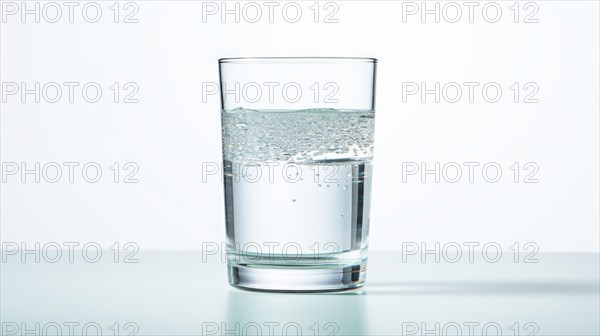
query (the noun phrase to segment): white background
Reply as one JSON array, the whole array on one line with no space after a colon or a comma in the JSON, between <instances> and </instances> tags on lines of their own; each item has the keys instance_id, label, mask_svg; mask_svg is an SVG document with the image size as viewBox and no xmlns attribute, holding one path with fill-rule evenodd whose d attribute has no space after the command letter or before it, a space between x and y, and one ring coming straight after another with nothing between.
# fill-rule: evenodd
<instances>
[{"instance_id":1,"label":"white background","mask_svg":"<svg viewBox=\"0 0 600 336\"><path fill-rule=\"evenodd\" d=\"M59 183L36 182L31 174L23 184L19 174L7 176L1 185L1 238L3 242L97 242L107 247L114 242L135 242L143 249L200 249L203 242L222 242L225 234L222 183L213 176L202 182L202 162L221 162L219 101L216 95L202 102L202 83L218 81L217 58L244 56L361 56L378 58L375 159L370 244L372 250L400 250L401 243L496 242L506 249L515 243L535 242L542 251L599 251L599 20L598 1L538 1L537 23L524 23L524 1L516 24L510 2L498 2L503 11L498 23L485 22L480 10L487 2L480 2L471 24L465 6L459 23L436 22L430 14L424 24L418 14L404 18L402 1L337 1L336 23L324 23L323 1L318 24L314 22L313 2L298 2L304 12L298 23L288 23L277 9L271 24L265 16L259 23L235 22L231 15L223 23L217 15L204 18L202 1L138 1L137 23L123 23L124 7L116 24L110 2L98 2L104 11L98 23L87 23L80 12L85 2L75 9L74 22L69 22L66 6L59 23L36 22L31 14L22 23L19 14L7 16L3 6L0 39L0 81L20 83L98 82L104 93L99 103L86 103L79 92L71 104L65 96L57 103L35 102L30 94L24 104L16 94L1 104L1 161L27 164L55 162L97 162L104 171L99 183L87 183L77 169L73 183L68 182L66 167ZM402 83L497 82L504 91L499 103L486 103L479 90L471 104L465 95L458 103L434 102L431 95L424 104L417 95L402 102ZM435 182L430 174L424 184L416 174L402 181L402 162L433 163L497 162L504 171L499 183L486 182L478 169L472 183L468 182L466 167L459 183ZM139 86L138 104L113 103L110 84L134 82ZM134 161L139 167L136 184L113 183L112 163L123 164ZM513 103L511 84L536 82L538 103ZM536 162L538 183L526 184L522 181L527 172L521 170L520 183L513 182L512 163Z\"/></svg>"}]
</instances>

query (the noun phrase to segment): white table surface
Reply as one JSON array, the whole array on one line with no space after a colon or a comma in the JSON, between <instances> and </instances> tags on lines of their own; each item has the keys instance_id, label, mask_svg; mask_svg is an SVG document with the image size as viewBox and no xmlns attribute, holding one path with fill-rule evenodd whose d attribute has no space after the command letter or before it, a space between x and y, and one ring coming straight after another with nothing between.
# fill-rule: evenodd
<instances>
[{"instance_id":1,"label":"white table surface","mask_svg":"<svg viewBox=\"0 0 600 336\"><path fill-rule=\"evenodd\" d=\"M86 262L78 258L71 264L65 256L57 263L22 261L10 256L1 265L1 317L4 334L11 335L15 325L33 330L39 322L38 334L55 334L52 322L60 325L63 336L67 334L70 321L75 334L86 334L83 329L87 324L87 335L95 335L93 326L100 327L102 335L126 335L132 332L137 335L223 335L228 334L269 335L269 333L295 335L298 327L301 335L495 335L498 327L501 335L600 335L599 268L599 254L537 254L538 263L515 263L509 256L496 263L478 261L471 263L464 257L457 263L427 261L423 263L416 257L403 263L400 254L391 252L370 252L367 284L362 290L335 294L282 294L251 292L234 289L228 285L225 264L216 256L209 256L201 252L165 251L141 251L136 256L138 263L115 263L108 254L96 263ZM457 334L456 325L462 329Z\"/></svg>"}]
</instances>

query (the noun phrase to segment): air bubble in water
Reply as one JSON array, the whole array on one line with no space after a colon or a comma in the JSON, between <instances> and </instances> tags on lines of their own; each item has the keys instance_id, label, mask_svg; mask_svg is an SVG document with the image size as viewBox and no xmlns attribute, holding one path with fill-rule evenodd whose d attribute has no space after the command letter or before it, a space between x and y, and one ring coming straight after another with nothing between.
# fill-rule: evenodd
<instances>
[{"instance_id":1,"label":"air bubble in water","mask_svg":"<svg viewBox=\"0 0 600 336\"><path fill-rule=\"evenodd\" d=\"M356 159L370 159L372 155L374 120L372 111L339 111L332 109L311 109L281 113L274 111L259 111L239 108L222 112L224 160L242 162L251 160L262 161L274 160L281 161L307 162L328 159L336 160L349 158Z\"/></svg>"}]
</instances>

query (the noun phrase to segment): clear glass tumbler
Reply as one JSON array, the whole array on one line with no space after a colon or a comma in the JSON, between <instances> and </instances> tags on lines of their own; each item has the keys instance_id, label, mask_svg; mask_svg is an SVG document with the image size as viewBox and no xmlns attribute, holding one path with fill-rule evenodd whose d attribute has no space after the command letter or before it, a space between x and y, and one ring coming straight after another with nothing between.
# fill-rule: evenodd
<instances>
[{"instance_id":1,"label":"clear glass tumbler","mask_svg":"<svg viewBox=\"0 0 600 336\"><path fill-rule=\"evenodd\" d=\"M376 58L227 58L218 60L221 84L223 160L229 281L231 285L254 290L305 292L336 291L361 287L365 283L367 255L373 149Z\"/></svg>"}]
</instances>

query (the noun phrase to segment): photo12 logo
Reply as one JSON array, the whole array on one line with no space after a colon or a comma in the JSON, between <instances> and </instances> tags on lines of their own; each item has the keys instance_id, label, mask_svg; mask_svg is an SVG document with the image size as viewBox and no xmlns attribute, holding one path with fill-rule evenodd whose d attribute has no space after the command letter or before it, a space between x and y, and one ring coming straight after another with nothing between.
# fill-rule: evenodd
<instances>
[{"instance_id":1,"label":"photo12 logo","mask_svg":"<svg viewBox=\"0 0 600 336\"><path fill-rule=\"evenodd\" d=\"M486 82L471 81L462 83L456 82L402 82L402 103L414 102L427 103L476 103L480 102L491 103L497 103L503 100L508 100L514 103L539 103L539 99L535 96L539 93L540 87L536 82L529 82L523 83L515 82L508 84L501 84L497 82Z\"/></svg>"},{"instance_id":2,"label":"photo12 logo","mask_svg":"<svg viewBox=\"0 0 600 336\"><path fill-rule=\"evenodd\" d=\"M309 325L305 322L301 323L292 321L284 322L269 321L261 322L252 321L247 323L233 322L224 322L220 323L214 322L202 322L202 336L240 335L294 335L298 336L305 335L310 335L314 336L325 335L332 336L337 335L340 329L339 325L334 322L315 322Z\"/></svg>"},{"instance_id":3,"label":"photo12 logo","mask_svg":"<svg viewBox=\"0 0 600 336\"><path fill-rule=\"evenodd\" d=\"M338 256L344 252L337 242L320 242L316 241L302 244L292 241L285 242L264 241L260 242L254 242L234 243L229 246L224 242L219 243L215 242L202 242L202 262L206 263L210 261L218 260L223 263L227 262L246 263L260 261L264 263L271 263L276 264L282 261L289 263L318 264L334 264L339 262Z\"/></svg>"},{"instance_id":4,"label":"photo12 logo","mask_svg":"<svg viewBox=\"0 0 600 336\"><path fill-rule=\"evenodd\" d=\"M217 179L224 183L225 174L231 177L231 181L236 183L240 182L255 183L263 182L274 183L276 182L297 183L304 180L313 181L315 185L319 187L323 185L326 187L333 185L339 186L341 182L344 189L351 188L347 181L342 181L337 177L341 169L339 165L331 164L322 164L314 163L303 167L294 162L281 162L274 161L270 162L256 162L234 163L227 165L225 171L222 164L214 162L203 162L201 167L202 179L202 183L207 183L210 178ZM350 173L346 173L343 177L350 177Z\"/></svg>"},{"instance_id":5,"label":"photo12 logo","mask_svg":"<svg viewBox=\"0 0 600 336\"><path fill-rule=\"evenodd\" d=\"M540 328L538 324L534 322L515 322L509 325L492 321L480 322L469 321L463 322L450 321L448 322L403 322L401 336L470 336L481 335L485 336L489 335L500 336L504 335L509 336L534 336L538 334Z\"/></svg>"},{"instance_id":6,"label":"photo12 logo","mask_svg":"<svg viewBox=\"0 0 600 336\"><path fill-rule=\"evenodd\" d=\"M2 322L1 336L27 336L31 335L40 336L71 336L78 335L85 336L89 335L100 336L104 335L109 336L119 336L124 335L133 336L138 335L139 329L139 325L134 322L127 322L123 323L115 322L109 325L104 325L100 323L91 321L82 323L78 322L57 322L52 321L48 322Z\"/></svg>"},{"instance_id":7,"label":"photo12 logo","mask_svg":"<svg viewBox=\"0 0 600 336\"><path fill-rule=\"evenodd\" d=\"M501 181L504 173L505 180L509 179L515 183L537 184L539 181L537 175L540 170L539 165L535 162L526 162L524 163L514 162L510 164L502 164L493 161L489 162L478 162L473 161L461 163L453 162L402 162L401 169L402 183L418 182L423 183L431 182L438 183L443 182L452 184L462 182L469 183L482 182L495 184Z\"/></svg>"},{"instance_id":8,"label":"photo12 logo","mask_svg":"<svg viewBox=\"0 0 600 336\"><path fill-rule=\"evenodd\" d=\"M140 169L139 165L134 162L129 162L123 163L115 162L109 165L105 164L103 170L103 165L96 162L64 162L60 163L56 162L12 162L6 161L1 163L1 173L2 183L15 182L26 183L30 182L38 183L42 182L51 183L67 182L72 183L83 181L87 183L97 183L101 181L103 176L110 179L115 183L139 183L139 179L136 176ZM108 174L102 174L108 170Z\"/></svg>"},{"instance_id":9,"label":"photo12 logo","mask_svg":"<svg viewBox=\"0 0 600 336\"><path fill-rule=\"evenodd\" d=\"M19 2L7 1L2 1L0 6L2 23L47 23L51 24L62 23L76 23L80 22L92 24L104 21L116 23L139 23L138 15L140 10L139 5L135 2L127 1L108 1L90 2L68 1L59 2L49 1L23 1Z\"/></svg>"},{"instance_id":10,"label":"photo12 logo","mask_svg":"<svg viewBox=\"0 0 600 336\"><path fill-rule=\"evenodd\" d=\"M76 103L82 101L88 103L97 103L101 101L110 101L114 103L139 103L138 95L140 87L136 82L113 82L109 84L101 84L97 82L84 82L71 81L67 82L2 82L1 95L2 103L14 102L27 103Z\"/></svg>"},{"instance_id":11,"label":"photo12 logo","mask_svg":"<svg viewBox=\"0 0 600 336\"><path fill-rule=\"evenodd\" d=\"M404 263L417 261L423 263L432 262L439 263L443 262L448 263L455 263L467 261L469 263L481 262L490 263L497 263L508 256L515 263L522 263L526 264L539 262L536 256L540 249L538 244L534 242L528 242L524 243L516 242L507 247L503 248L502 245L496 242L465 242L461 243L455 242L434 242L433 244L424 242L419 243L415 242L402 242L402 262Z\"/></svg>"},{"instance_id":12,"label":"photo12 logo","mask_svg":"<svg viewBox=\"0 0 600 336\"><path fill-rule=\"evenodd\" d=\"M482 2L476 1L454 2L424 1L420 2L402 1L402 23L420 22L421 23L473 23L482 22L492 24L504 21L519 23L539 23L538 13L540 9L539 5L535 2L512 2L508 1L504 2Z\"/></svg>"},{"instance_id":13,"label":"photo12 logo","mask_svg":"<svg viewBox=\"0 0 600 336\"><path fill-rule=\"evenodd\" d=\"M209 97L219 98L220 94L238 104L243 103L251 104L262 103L293 103L306 102L332 104L339 103L338 94L340 90L340 86L334 81L305 83L271 81L273 82L248 82L244 83L236 82L223 82L220 87L218 82L202 82L202 102L205 103L209 101Z\"/></svg>"},{"instance_id":14,"label":"photo12 logo","mask_svg":"<svg viewBox=\"0 0 600 336\"><path fill-rule=\"evenodd\" d=\"M82 261L86 263L97 263L104 258L109 258L115 263L140 263L136 256L140 249L137 243L133 242L121 243L117 242L107 247L95 242L36 242L32 243L20 242L2 242L1 257L1 263L15 262L20 263L27 263L31 262L38 263L47 263L54 264L60 262L64 262L73 263Z\"/></svg>"},{"instance_id":15,"label":"photo12 logo","mask_svg":"<svg viewBox=\"0 0 600 336\"><path fill-rule=\"evenodd\" d=\"M207 1L202 3L202 23L208 23L212 22L227 23L296 23L304 21L318 23L339 23L338 15L340 8L338 2L286 2L274 1L260 2L248 1L244 2L234 1L213 2Z\"/></svg>"}]
</instances>

